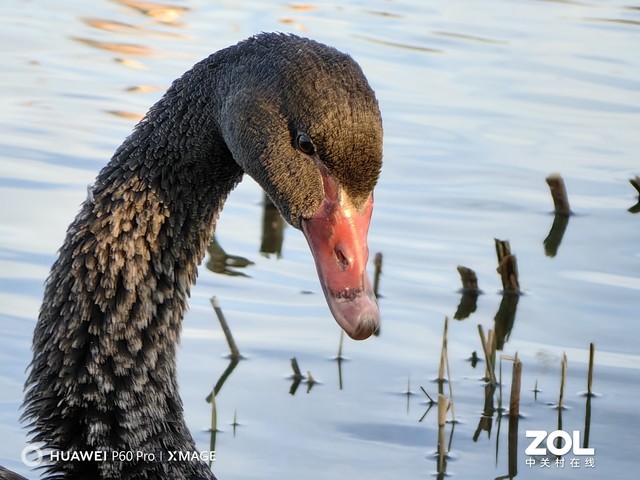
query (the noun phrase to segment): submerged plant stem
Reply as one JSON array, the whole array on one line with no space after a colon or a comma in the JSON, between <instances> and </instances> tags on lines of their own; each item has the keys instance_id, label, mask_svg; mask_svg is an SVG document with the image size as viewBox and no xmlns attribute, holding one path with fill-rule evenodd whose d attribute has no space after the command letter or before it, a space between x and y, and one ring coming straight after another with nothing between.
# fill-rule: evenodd
<instances>
[{"instance_id":1,"label":"submerged plant stem","mask_svg":"<svg viewBox=\"0 0 640 480\"><path fill-rule=\"evenodd\" d=\"M240 359L241 355L237 346L234 340L230 329L227 323L223 313L215 296L211 297L211 303L218 319L228 344L231 352L230 355L232 359Z\"/></svg>"}]
</instances>

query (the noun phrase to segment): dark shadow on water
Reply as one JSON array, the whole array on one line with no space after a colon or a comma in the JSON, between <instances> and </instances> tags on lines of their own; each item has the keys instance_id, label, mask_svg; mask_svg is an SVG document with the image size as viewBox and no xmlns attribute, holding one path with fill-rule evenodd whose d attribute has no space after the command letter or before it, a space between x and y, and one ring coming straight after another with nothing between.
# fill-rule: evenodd
<instances>
[{"instance_id":1,"label":"dark shadow on water","mask_svg":"<svg viewBox=\"0 0 640 480\"><path fill-rule=\"evenodd\" d=\"M283 246L286 223L281 215L269 198L265 194L264 199L262 221L262 229L260 249L260 253L268 257L273 254L280 259ZM238 255L228 254L218 242L214 234L207 249L209 255L206 264L206 268L215 273L232 276L241 276L248 277L249 275L239 270L255 264L254 262L247 258Z\"/></svg>"},{"instance_id":2,"label":"dark shadow on water","mask_svg":"<svg viewBox=\"0 0 640 480\"><path fill-rule=\"evenodd\" d=\"M637 190L639 195L638 200L638 202L633 206L628 209L629 212L634 214L639 213L640 213L640 177L636 176L636 177L629 180L630 184Z\"/></svg>"},{"instance_id":3,"label":"dark shadow on water","mask_svg":"<svg viewBox=\"0 0 640 480\"><path fill-rule=\"evenodd\" d=\"M342 368L342 364L344 360L342 357L339 357L335 360L337 361L338 371L339 389L342 390L344 386L343 383Z\"/></svg>"},{"instance_id":4,"label":"dark shadow on water","mask_svg":"<svg viewBox=\"0 0 640 480\"><path fill-rule=\"evenodd\" d=\"M457 270L460 275L462 284L462 296L454 317L457 320L464 320L477 310L477 301L478 297L482 292L479 288L477 276L474 270L464 266L457 266Z\"/></svg>"},{"instance_id":5,"label":"dark shadow on water","mask_svg":"<svg viewBox=\"0 0 640 480\"><path fill-rule=\"evenodd\" d=\"M490 384L486 384L484 388L484 402L482 415L480 417L479 422L473 437L473 441L477 442L482 432L487 432L487 438L491 438L491 431L493 423L493 416L496 411L494 404L494 396L496 388L496 385Z\"/></svg>"},{"instance_id":6,"label":"dark shadow on water","mask_svg":"<svg viewBox=\"0 0 640 480\"><path fill-rule=\"evenodd\" d=\"M448 462L452 459L452 455L451 455L453 439L455 430L455 423L451 423L451 429L448 442L446 440L446 431L447 423L438 426L437 446L436 453L434 456L437 462L437 468L435 478L439 480L443 480L452 474L447 472Z\"/></svg>"},{"instance_id":7,"label":"dark shadow on water","mask_svg":"<svg viewBox=\"0 0 640 480\"><path fill-rule=\"evenodd\" d=\"M248 277L248 275L236 269L245 268L248 266L254 265L254 262L244 257L239 256L226 253L226 252L218 242L214 234L207 248L207 251L209 255L206 265L207 269L215 273L233 276L241 276Z\"/></svg>"},{"instance_id":8,"label":"dark shadow on water","mask_svg":"<svg viewBox=\"0 0 640 480\"><path fill-rule=\"evenodd\" d=\"M341 329L340 332L340 336L338 350L336 357L330 359L337 362L338 370L338 378L339 390L343 390L344 386L343 382L342 367L343 362L349 360L342 355L344 340L345 332Z\"/></svg>"},{"instance_id":9,"label":"dark shadow on water","mask_svg":"<svg viewBox=\"0 0 640 480\"><path fill-rule=\"evenodd\" d=\"M554 220L548 235L543 242L546 257L554 257L556 256L569 222L570 215L560 214L556 213L554 216Z\"/></svg>"},{"instance_id":10,"label":"dark shadow on water","mask_svg":"<svg viewBox=\"0 0 640 480\"><path fill-rule=\"evenodd\" d=\"M211 417L210 440L210 445L209 447L211 452L216 452L216 439L218 430L217 423L217 413L216 398L225 383L240 362L241 358L237 357L232 357L227 367L223 372L216 383L211 393L207 396L206 401L211 404L212 412ZM212 460L211 459L209 463L210 468L212 464ZM234 431L235 433L235 426Z\"/></svg>"},{"instance_id":11,"label":"dark shadow on water","mask_svg":"<svg viewBox=\"0 0 640 480\"><path fill-rule=\"evenodd\" d=\"M496 350L503 350L505 342L507 342L515 323L516 311L520 296L518 294L504 293L497 313L494 318L495 324L495 328Z\"/></svg>"},{"instance_id":12,"label":"dark shadow on water","mask_svg":"<svg viewBox=\"0 0 640 480\"><path fill-rule=\"evenodd\" d=\"M210 442L210 451L215 453L216 438L218 430L217 425L217 411L216 400L218 395L226 381L228 379L239 363L244 358L240 353L232 334L229 326L215 296L211 297L211 304L215 314L219 321L230 350L229 363L227 367L223 372L214 386L212 391L206 398L206 402L211 404L212 411L211 415ZM235 434L235 426L236 422L235 417L234 413L234 436ZM209 459L210 468L214 459Z\"/></svg>"},{"instance_id":13,"label":"dark shadow on water","mask_svg":"<svg viewBox=\"0 0 640 480\"><path fill-rule=\"evenodd\" d=\"M284 240L284 230L287 224L273 203L265 193L263 200L262 234L260 252L267 257L273 254L280 259Z\"/></svg>"},{"instance_id":14,"label":"dark shadow on water","mask_svg":"<svg viewBox=\"0 0 640 480\"><path fill-rule=\"evenodd\" d=\"M239 363L241 359L236 357L232 357L227 367L223 372L214 386L213 390L206 399L207 402L211 402L214 396L217 396L226 381L233 372Z\"/></svg>"},{"instance_id":15,"label":"dark shadow on water","mask_svg":"<svg viewBox=\"0 0 640 480\"><path fill-rule=\"evenodd\" d=\"M310 371L307 372L307 376L302 375L301 371L298 365L296 357L291 358L291 365L293 373L289 378L293 381L289 391L289 395L295 395L300 384L304 382L307 386L306 394L310 393L312 389L317 382L313 377Z\"/></svg>"},{"instance_id":16,"label":"dark shadow on water","mask_svg":"<svg viewBox=\"0 0 640 480\"><path fill-rule=\"evenodd\" d=\"M302 380L302 377L293 377L293 379L289 392L290 396L294 396Z\"/></svg>"},{"instance_id":17,"label":"dark shadow on water","mask_svg":"<svg viewBox=\"0 0 640 480\"><path fill-rule=\"evenodd\" d=\"M471 293L463 292L460 302L454 315L454 319L459 320L463 320L467 318L476 311L477 307L477 301L479 294L475 292Z\"/></svg>"}]
</instances>

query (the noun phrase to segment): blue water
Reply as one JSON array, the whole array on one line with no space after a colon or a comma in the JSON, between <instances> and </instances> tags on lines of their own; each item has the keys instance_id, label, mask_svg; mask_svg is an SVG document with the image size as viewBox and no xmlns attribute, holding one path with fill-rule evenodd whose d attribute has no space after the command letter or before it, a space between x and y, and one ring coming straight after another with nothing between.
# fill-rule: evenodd
<instances>
[{"instance_id":1,"label":"blue water","mask_svg":"<svg viewBox=\"0 0 640 480\"><path fill-rule=\"evenodd\" d=\"M469 318L449 323L449 354L456 419L446 471L457 478L495 478L508 474L507 418L492 417L492 429L473 440L484 405L483 362L474 369L466 358L481 350L477 325L492 330L501 299L493 238L508 239L517 257L522 290L512 330L502 354L517 355L524 362L517 465L519 478L631 478L636 467L640 366L640 278L639 215L627 211L638 199L628 179L640 174L640 8L617 2L484 1L360 1L306 3L177 1L169 5L128 0L84 2L43 0L3 4L0 43L4 63L0 86L0 463L34 479L37 475L19 461L28 439L18 419L31 338L47 272L90 183L140 117L172 81L202 57L260 31L290 31L325 42L351 54L361 64L379 98L385 129L384 165L369 238L370 250L385 254L381 282L382 334L363 343L344 341L341 377L335 360L341 335L323 300L307 245L298 231L287 228L281 257L260 255L262 192L247 178L227 201L216 237L226 251L256 263L242 270L248 277L218 275L202 267L190 303L179 358L180 385L189 425L201 451L210 449L211 405L204 400L227 366L227 346L208 299L216 295L245 357L227 379L217 398L218 424L214 470L221 480L249 478L425 478L436 475L437 422L434 408L419 422L428 407L420 386L435 397L444 317L452 318L460 302L458 264L475 269L484 293ZM595 467L527 466L525 430L556 430L560 364L564 352L568 359L562 428L585 432L588 343L595 342L596 358L589 442L595 449ZM570 218L555 257L546 256L543 244L555 219L545 177L554 171L563 174L575 215ZM292 357L319 382L307 393L307 384L289 394ZM503 405L508 405L511 364L505 360Z\"/></svg>"}]
</instances>

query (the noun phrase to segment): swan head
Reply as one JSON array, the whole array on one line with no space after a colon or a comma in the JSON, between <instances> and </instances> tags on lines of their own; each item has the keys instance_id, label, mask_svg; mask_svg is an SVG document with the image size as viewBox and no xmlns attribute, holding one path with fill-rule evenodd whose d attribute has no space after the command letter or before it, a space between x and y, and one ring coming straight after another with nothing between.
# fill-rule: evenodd
<instances>
[{"instance_id":1,"label":"swan head","mask_svg":"<svg viewBox=\"0 0 640 480\"><path fill-rule=\"evenodd\" d=\"M373 205L373 192L382 166L382 122L376 98L361 69L351 57L319 43L293 36L256 36L243 43L230 61L238 65L242 75L230 80L234 91L224 99L222 130L225 141L235 161L263 187L288 223L302 231L311 249L325 296L333 316L348 335L355 339L366 339L379 328L379 310L366 270L368 255L367 236Z\"/></svg>"}]
</instances>

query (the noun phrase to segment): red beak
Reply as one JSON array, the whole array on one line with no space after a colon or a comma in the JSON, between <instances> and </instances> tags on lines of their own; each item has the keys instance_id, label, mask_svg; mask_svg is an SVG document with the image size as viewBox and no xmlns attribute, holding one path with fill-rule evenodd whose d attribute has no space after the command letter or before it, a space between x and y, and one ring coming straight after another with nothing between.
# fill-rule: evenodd
<instances>
[{"instance_id":1,"label":"red beak","mask_svg":"<svg viewBox=\"0 0 640 480\"><path fill-rule=\"evenodd\" d=\"M319 209L313 217L302 221L302 230L307 240L316 264L319 277L328 306L337 322L352 339L364 340L378 330L380 323L380 312L366 269L368 254L367 236L373 207L372 194L359 209L354 209L348 197L331 177L324 173L325 198Z\"/></svg>"}]
</instances>

